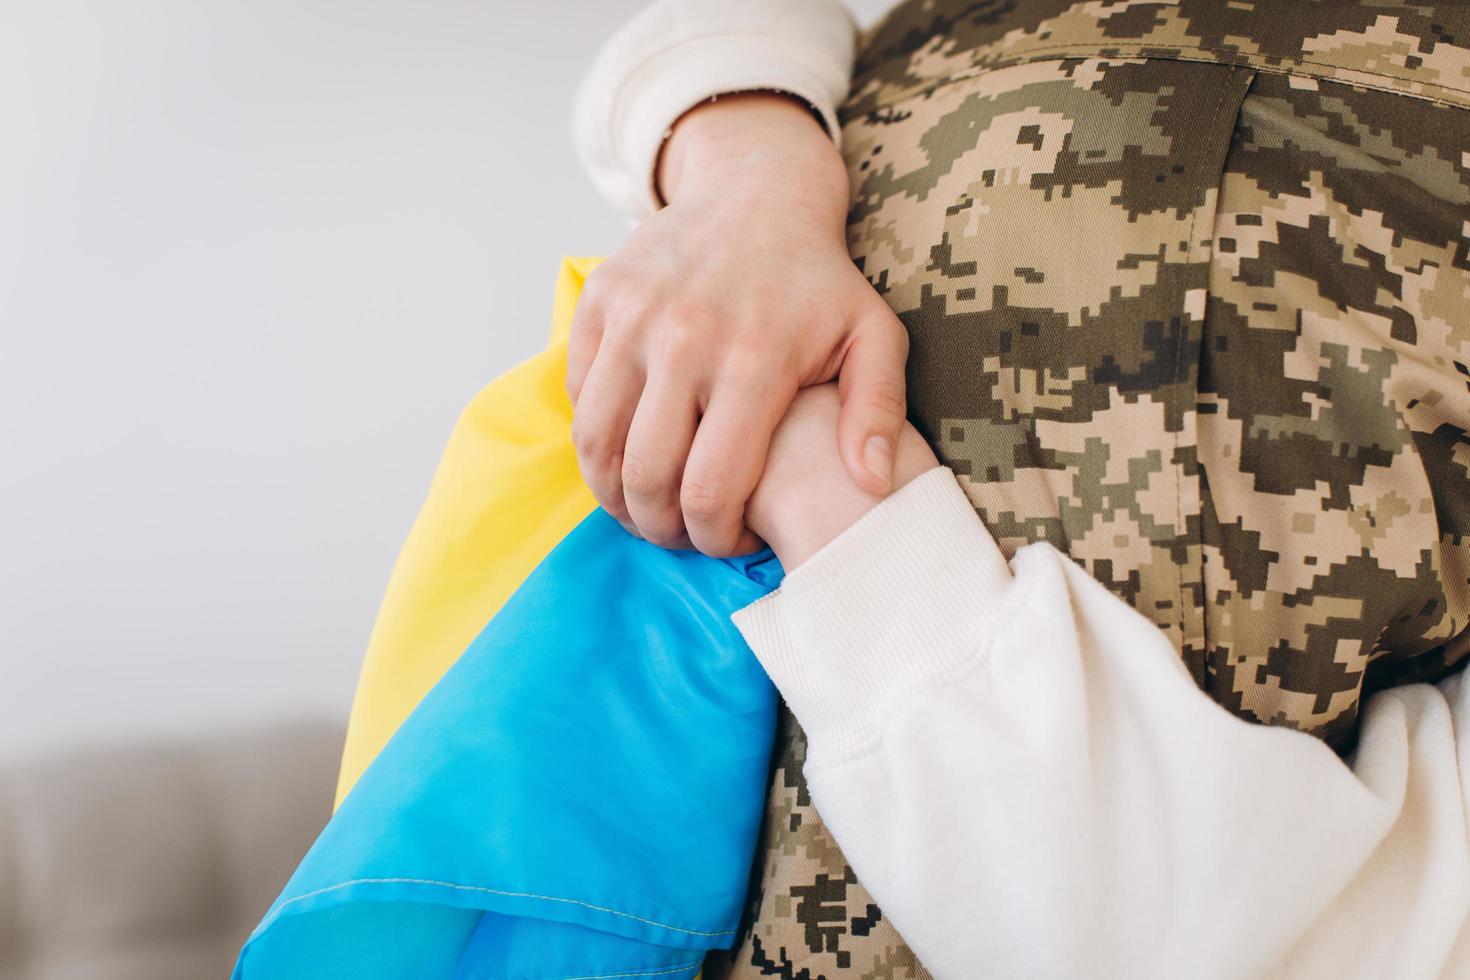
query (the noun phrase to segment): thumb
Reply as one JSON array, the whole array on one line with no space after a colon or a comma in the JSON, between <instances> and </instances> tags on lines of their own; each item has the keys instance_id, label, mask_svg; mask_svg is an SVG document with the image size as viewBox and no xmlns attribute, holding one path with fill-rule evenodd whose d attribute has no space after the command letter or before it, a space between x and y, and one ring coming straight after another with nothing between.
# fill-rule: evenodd
<instances>
[{"instance_id":1,"label":"thumb","mask_svg":"<svg viewBox=\"0 0 1470 980\"><path fill-rule=\"evenodd\" d=\"M874 494L886 494L890 489L897 441L906 417L905 366L908 349L907 333L886 304L857 324L839 371L838 390L841 405L837 428L838 451L850 476L863 489Z\"/></svg>"}]
</instances>

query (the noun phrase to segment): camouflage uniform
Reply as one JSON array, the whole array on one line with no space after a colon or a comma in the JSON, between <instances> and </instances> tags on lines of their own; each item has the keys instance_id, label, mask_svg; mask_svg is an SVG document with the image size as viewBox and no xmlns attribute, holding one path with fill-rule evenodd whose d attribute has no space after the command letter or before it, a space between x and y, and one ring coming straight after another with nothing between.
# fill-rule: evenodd
<instances>
[{"instance_id":1,"label":"camouflage uniform","mask_svg":"<svg viewBox=\"0 0 1470 980\"><path fill-rule=\"evenodd\" d=\"M983 520L1008 552L1027 542L1049 540L1167 633L1202 690L1243 719L1305 730L1346 751L1363 697L1384 686L1442 678L1470 653L1470 74L1470 6L1264 0L929 2L905 2L867 37L842 121L853 194L848 231L853 258L910 330L910 417L960 478ZM853 874L812 807L800 772L806 740L790 716L784 719L747 927L729 965L710 962L709 976L906 978L927 975Z\"/></svg>"}]
</instances>

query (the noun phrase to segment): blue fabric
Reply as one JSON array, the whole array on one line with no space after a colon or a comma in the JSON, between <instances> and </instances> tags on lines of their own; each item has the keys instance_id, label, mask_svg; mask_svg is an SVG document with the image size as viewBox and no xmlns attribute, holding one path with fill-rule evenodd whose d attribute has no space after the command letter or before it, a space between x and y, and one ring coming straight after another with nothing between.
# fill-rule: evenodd
<instances>
[{"instance_id":1,"label":"blue fabric","mask_svg":"<svg viewBox=\"0 0 1470 980\"><path fill-rule=\"evenodd\" d=\"M773 738L776 693L729 617L779 584L782 569L769 550L729 561L657 548L630 536L600 509L588 517L549 554L411 715L349 794L239 955L235 980L302 978L488 978L693 977L706 950L732 945L745 897L758 832Z\"/></svg>"}]
</instances>

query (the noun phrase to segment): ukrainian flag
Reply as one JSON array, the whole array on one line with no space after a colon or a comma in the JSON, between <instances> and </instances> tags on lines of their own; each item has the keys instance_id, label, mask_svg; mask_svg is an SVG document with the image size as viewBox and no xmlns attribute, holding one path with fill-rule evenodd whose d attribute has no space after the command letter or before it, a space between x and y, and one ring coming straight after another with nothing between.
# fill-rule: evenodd
<instances>
[{"instance_id":1,"label":"ukrainian flag","mask_svg":"<svg viewBox=\"0 0 1470 980\"><path fill-rule=\"evenodd\" d=\"M776 693L730 620L730 613L774 589L783 573L769 550L729 561L660 549L627 535L594 501L579 475L570 439L571 409L564 391L566 339L577 295L595 260L567 259L560 270L548 349L489 384L464 411L394 571L368 649L348 731L335 814L238 956L235 980L302 978L522 978L542 980L695 976L705 951L734 943L754 852L772 744Z\"/></svg>"}]
</instances>

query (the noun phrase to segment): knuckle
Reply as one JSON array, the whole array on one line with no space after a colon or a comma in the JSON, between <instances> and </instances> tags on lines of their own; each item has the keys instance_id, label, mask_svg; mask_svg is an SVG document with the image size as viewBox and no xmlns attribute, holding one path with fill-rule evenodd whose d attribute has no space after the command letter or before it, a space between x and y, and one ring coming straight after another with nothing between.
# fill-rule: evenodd
<instances>
[{"instance_id":1,"label":"knuckle","mask_svg":"<svg viewBox=\"0 0 1470 980\"><path fill-rule=\"evenodd\" d=\"M619 286L617 293L609 301L608 321L625 332L632 332L644 322L655 307L655 299L645 287L635 283L629 283Z\"/></svg>"},{"instance_id":2,"label":"knuckle","mask_svg":"<svg viewBox=\"0 0 1470 980\"><path fill-rule=\"evenodd\" d=\"M730 332L725 344L728 359L733 366L751 371L762 371L767 369L772 362L794 348L795 344L778 342L777 338L781 336L763 327L760 323L748 324Z\"/></svg>"},{"instance_id":3,"label":"knuckle","mask_svg":"<svg viewBox=\"0 0 1470 980\"><path fill-rule=\"evenodd\" d=\"M728 492L714 481L698 479L688 479L680 487L680 507L689 522L707 527L716 523L725 513L729 505Z\"/></svg>"},{"instance_id":4,"label":"knuckle","mask_svg":"<svg viewBox=\"0 0 1470 980\"><path fill-rule=\"evenodd\" d=\"M594 296L592 301L600 323L600 341L603 346L628 343L642 328L655 304L652 293L638 281L621 278L603 286ZM579 301L579 307L586 301L584 285L584 298Z\"/></svg>"},{"instance_id":5,"label":"knuckle","mask_svg":"<svg viewBox=\"0 0 1470 980\"><path fill-rule=\"evenodd\" d=\"M572 426L571 438L577 454L584 467L591 469L594 475L598 475L611 468L619 459L619 447L613 446L604 430L590 423L580 424L574 419Z\"/></svg>"},{"instance_id":6,"label":"knuckle","mask_svg":"<svg viewBox=\"0 0 1470 980\"><path fill-rule=\"evenodd\" d=\"M669 298L662 304L659 312L668 329L688 331L694 331L712 319L709 304L696 297L687 295L676 295Z\"/></svg>"},{"instance_id":7,"label":"knuckle","mask_svg":"<svg viewBox=\"0 0 1470 980\"><path fill-rule=\"evenodd\" d=\"M864 318L863 330L884 335L886 340L892 343L901 351L906 353L909 347L910 338L909 333L903 322L885 300L874 294L872 304Z\"/></svg>"},{"instance_id":8,"label":"knuckle","mask_svg":"<svg viewBox=\"0 0 1470 980\"><path fill-rule=\"evenodd\" d=\"M663 364L684 365L695 359L702 346L715 334L708 320L671 316L665 313L660 315L657 331L657 350L659 359Z\"/></svg>"},{"instance_id":9,"label":"knuckle","mask_svg":"<svg viewBox=\"0 0 1470 980\"><path fill-rule=\"evenodd\" d=\"M600 345L616 344L627 341L638 331L644 318L643 309L632 302L624 295L607 303L602 314Z\"/></svg>"},{"instance_id":10,"label":"knuckle","mask_svg":"<svg viewBox=\"0 0 1470 980\"><path fill-rule=\"evenodd\" d=\"M585 276L581 293L581 300L591 299L598 300L605 299L610 292L614 291L622 278L616 262L610 260L600 263Z\"/></svg>"},{"instance_id":11,"label":"knuckle","mask_svg":"<svg viewBox=\"0 0 1470 980\"><path fill-rule=\"evenodd\" d=\"M665 489L665 481L645 457L625 452L622 461L621 472L623 488L626 495L641 498L655 498Z\"/></svg>"},{"instance_id":12,"label":"knuckle","mask_svg":"<svg viewBox=\"0 0 1470 980\"><path fill-rule=\"evenodd\" d=\"M907 407L903 386L897 382L889 380L868 382L859 393L859 397L864 404L886 414L895 414L902 415L906 413Z\"/></svg>"},{"instance_id":13,"label":"knuckle","mask_svg":"<svg viewBox=\"0 0 1470 980\"><path fill-rule=\"evenodd\" d=\"M697 347L685 336L678 332L663 332L657 340L649 365L650 372L681 373L687 371L697 357Z\"/></svg>"},{"instance_id":14,"label":"knuckle","mask_svg":"<svg viewBox=\"0 0 1470 980\"><path fill-rule=\"evenodd\" d=\"M609 299L612 294L611 284L604 279L598 278L599 268L586 279L577 297L576 305L573 312L573 331L577 331L580 325L591 319L603 320L609 310Z\"/></svg>"}]
</instances>

